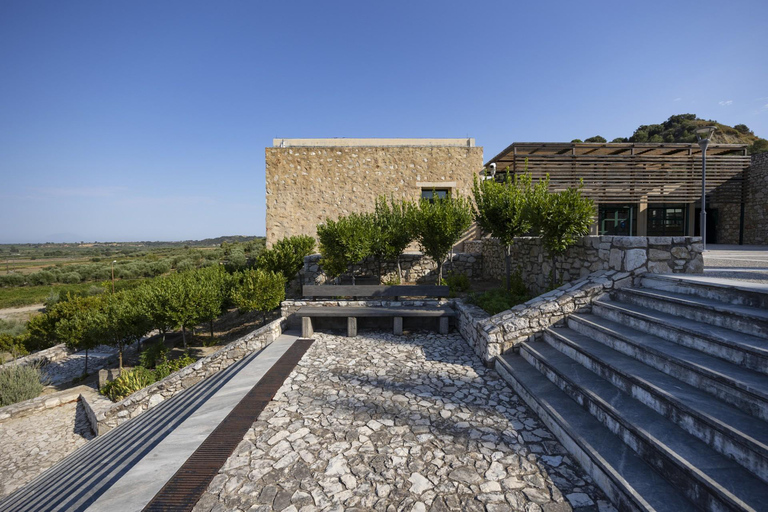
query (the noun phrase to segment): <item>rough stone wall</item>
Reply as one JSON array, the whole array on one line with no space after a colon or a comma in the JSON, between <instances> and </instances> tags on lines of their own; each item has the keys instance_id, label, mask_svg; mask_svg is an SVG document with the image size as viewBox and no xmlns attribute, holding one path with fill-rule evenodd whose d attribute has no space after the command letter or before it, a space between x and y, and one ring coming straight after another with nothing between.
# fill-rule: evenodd
<instances>
[{"instance_id":1,"label":"rough stone wall","mask_svg":"<svg viewBox=\"0 0 768 512\"><path fill-rule=\"evenodd\" d=\"M114 403L101 396L97 400L89 399L83 395L81 398L94 431L98 435L102 435L115 427L153 407L165 400L230 366L247 355L272 343L285 329L287 322L285 318L280 318L244 336L212 354L127 397L120 402Z\"/></svg>"},{"instance_id":2,"label":"rough stone wall","mask_svg":"<svg viewBox=\"0 0 768 512\"><path fill-rule=\"evenodd\" d=\"M478 307L455 300L454 305L458 312L457 323L459 331L470 346L486 365L492 365L495 357L538 335L546 328L564 321L565 316L575 311L586 312L591 311L592 302L610 290L632 284L635 277L646 271L637 269L630 272L620 272L616 270L598 271L572 283L567 284L496 315L490 316Z\"/></svg>"},{"instance_id":3,"label":"rough stone wall","mask_svg":"<svg viewBox=\"0 0 768 512\"><path fill-rule=\"evenodd\" d=\"M65 359L72 353L66 346L65 344L59 344L52 347L15 359L4 364L0 365L0 369L14 365L29 365L33 364L42 366Z\"/></svg>"},{"instance_id":4,"label":"rough stone wall","mask_svg":"<svg viewBox=\"0 0 768 512\"><path fill-rule=\"evenodd\" d=\"M557 266L560 282L567 283L601 270L613 270L621 272L686 273L698 273L703 271L702 245L700 237L637 237L615 236L587 236L580 240L558 259ZM552 262L538 237L522 237L515 240L512 255L512 268L520 271L524 281L530 292L538 294L549 289ZM484 278L504 279L504 250L496 239L484 239L483 244L483 274Z\"/></svg>"},{"instance_id":5,"label":"rough stone wall","mask_svg":"<svg viewBox=\"0 0 768 512\"><path fill-rule=\"evenodd\" d=\"M77 386L72 388L23 401L0 408L0 423L10 419L14 419L34 414L43 410L61 406L67 403L77 401L83 393L87 393L91 388L87 386Z\"/></svg>"},{"instance_id":6,"label":"rough stone wall","mask_svg":"<svg viewBox=\"0 0 768 512\"><path fill-rule=\"evenodd\" d=\"M740 217L741 213L741 205L732 203L721 203L713 202L707 205L707 209L718 209L717 234L717 244L739 244Z\"/></svg>"},{"instance_id":7,"label":"rough stone wall","mask_svg":"<svg viewBox=\"0 0 768 512\"><path fill-rule=\"evenodd\" d=\"M768 245L768 152L752 155L751 165L747 173L748 178L747 185L748 191L745 206L744 244Z\"/></svg>"},{"instance_id":8,"label":"rough stone wall","mask_svg":"<svg viewBox=\"0 0 768 512\"><path fill-rule=\"evenodd\" d=\"M267 207L266 222L267 246L286 236L302 234L316 236L316 225L328 218L334 219L352 212L370 211L377 197L383 195L397 199L417 200L420 196L419 182L456 182L456 193L465 196L470 194L473 178L483 167L483 147L435 146L411 146L389 147L360 146L356 147L266 147L266 197Z\"/></svg>"},{"instance_id":9,"label":"rough stone wall","mask_svg":"<svg viewBox=\"0 0 768 512\"><path fill-rule=\"evenodd\" d=\"M403 281L408 282L431 283L435 280L437 266L433 259L419 253L404 253L401 257L401 268L403 272ZM471 278L480 278L483 272L482 253L454 253L452 258L450 254L443 266L443 277L452 272L464 274ZM320 254L306 256L302 273L302 284L323 284L328 280L320 265ZM375 260L369 259L368 261L353 266L353 271L357 278L373 277L378 275L378 266ZM395 261L382 261L382 268L383 282L392 282L397 277L397 265Z\"/></svg>"}]
</instances>

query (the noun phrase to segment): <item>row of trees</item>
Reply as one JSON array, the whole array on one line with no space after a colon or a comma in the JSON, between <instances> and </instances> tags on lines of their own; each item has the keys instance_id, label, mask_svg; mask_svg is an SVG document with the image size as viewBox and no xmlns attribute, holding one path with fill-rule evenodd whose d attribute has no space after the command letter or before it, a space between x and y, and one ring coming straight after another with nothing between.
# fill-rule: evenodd
<instances>
[{"instance_id":1,"label":"row of trees","mask_svg":"<svg viewBox=\"0 0 768 512\"><path fill-rule=\"evenodd\" d=\"M529 173L511 176L508 171L503 182L490 179L479 180L475 177L473 192L475 204L474 217L481 229L497 238L505 248L506 289L511 288L511 256L514 239L521 236L541 236L543 245L553 260L552 286L558 281L555 261L579 238L588 234L595 215L595 205L591 199L582 195L582 185L557 192L550 192L548 176L534 183Z\"/></svg>"},{"instance_id":2,"label":"row of trees","mask_svg":"<svg viewBox=\"0 0 768 512\"><path fill-rule=\"evenodd\" d=\"M62 343L73 349L87 351L103 344L117 347L119 355L119 364L121 369L124 349L154 330L164 335L176 329L181 330L183 346L187 349L187 331L197 325L208 324L212 339L214 335L213 324L216 318L233 306L241 312L260 311L264 318L267 312L277 308L285 297L285 287L297 274L303 264L304 255L313 252L314 239L301 236L281 240L272 249L261 252L255 267L229 272L224 264L175 273L142 282L139 286L128 290L94 296L69 296L47 308L46 313L31 318L23 342L28 351L38 350Z\"/></svg>"},{"instance_id":3,"label":"row of trees","mask_svg":"<svg viewBox=\"0 0 768 512\"><path fill-rule=\"evenodd\" d=\"M423 199L418 203L392 199L388 201L383 196L376 200L374 211L360 214L356 213L341 217L337 220L328 220L316 227L320 244L321 266L328 277L335 278L348 271L352 265L371 257L377 262L381 279L381 264L383 260L397 261L398 279L402 276L400 257L407 246L413 241L417 241L425 254L436 260L438 267L438 281L442 280L443 261L453 246L472 223L471 205L465 198L436 198L432 200ZM351 279L354 285L354 272Z\"/></svg>"},{"instance_id":4,"label":"row of trees","mask_svg":"<svg viewBox=\"0 0 768 512\"><path fill-rule=\"evenodd\" d=\"M548 176L534 183L529 173L512 176L508 171L505 181L490 179L475 180L472 191L475 204L462 197L423 199L416 203L378 198L373 212L350 214L317 226L321 257L320 264L328 277L335 278L348 271L352 265L372 257L377 262L381 279L381 261L397 261L398 277L402 275L399 256L411 242L417 241L423 252L436 262L438 283L442 281L443 263L452 247L459 241L474 219L485 232L499 239L505 248L506 288L511 288L511 256L514 239L521 236L541 236L543 244L553 260L553 283L557 281L557 273L554 268L557 257L563 254L578 238L588 234L595 212L594 201L583 196L581 185L558 192L550 192Z\"/></svg>"}]
</instances>

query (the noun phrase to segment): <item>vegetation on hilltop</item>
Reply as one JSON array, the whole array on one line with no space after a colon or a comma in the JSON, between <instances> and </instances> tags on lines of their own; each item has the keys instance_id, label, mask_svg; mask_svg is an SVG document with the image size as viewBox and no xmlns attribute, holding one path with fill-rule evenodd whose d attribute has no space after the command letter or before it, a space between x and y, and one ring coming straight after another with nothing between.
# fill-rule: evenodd
<instances>
[{"instance_id":1,"label":"vegetation on hilltop","mask_svg":"<svg viewBox=\"0 0 768 512\"><path fill-rule=\"evenodd\" d=\"M758 137L744 124L738 124L732 127L713 120L700 119L694 114L681 114L672 116L661 124L640 125L630 137L619 137L610 141L614 143L628 142L647 143L693 143L697 142L695 130L705 126L716 126L717 130L712 137L712 142L716 144L747 144L749 152L753 154L768 151L768 140ZM584 140L583 142L596 142L601 143L606 142L606 139L598 135ZM571 142L582 142L580 139L575 139Z\"/></svg>"}]
</instances>

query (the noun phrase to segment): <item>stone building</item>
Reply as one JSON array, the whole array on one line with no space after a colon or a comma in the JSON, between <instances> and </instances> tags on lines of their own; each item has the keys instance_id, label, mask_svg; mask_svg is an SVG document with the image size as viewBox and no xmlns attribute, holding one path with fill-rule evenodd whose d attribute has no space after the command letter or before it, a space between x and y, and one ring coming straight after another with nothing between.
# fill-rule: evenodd
<instances>
[{"instance_id":1,"label":"stone building","mask_svg":"<svg viewBox=\"0 0 768 512\"><path fill-rule=\"evenodd\" d=\"M371 211L377 197L382 195L399 199L416 200L436 194L451 194L470 195L473 178L483 167L483 148L475 146L474 139L338 139L274 139L273 146L266 148L266 198L267 202L266 233L268 247L283 237L301 234L316 236L316 225L329 218L334 219L352 212Z\"/></svg>"}]
</instances>

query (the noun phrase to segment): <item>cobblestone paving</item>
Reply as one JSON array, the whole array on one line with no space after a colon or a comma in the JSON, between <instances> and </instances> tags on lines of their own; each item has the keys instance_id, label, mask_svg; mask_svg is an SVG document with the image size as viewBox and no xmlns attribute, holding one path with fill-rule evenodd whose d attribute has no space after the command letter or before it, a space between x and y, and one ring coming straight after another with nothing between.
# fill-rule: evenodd
<instances>
[{"instance_id":1,"label":"cobblestone paving","mask_svg":"<svg viewBox=\"0 0 768 512\"><path fill-rule=\"evenodd\" d=\"M27 483L93 437L87 417L78 402L71 402L52 409L48 409L32 415L16 419L10 419L0 424L0 497L6 496L19 487Z\"/></svg>"},{"instance_id":2,"label":"cobblestone paving","mask_svg":"<svg viewBox=\"0 0 768 512\"><path fill-rule=\"evenodd\" d=\"M318 510L445 511L514 511L538 512L614 510L560 444L495 371L485 368L457 334L445 336L433 334L406 335L366 334L353 339L318 333L314 344L197 503L195 512L229 510L308 512Z\"/></svg>"}]
</instances>

